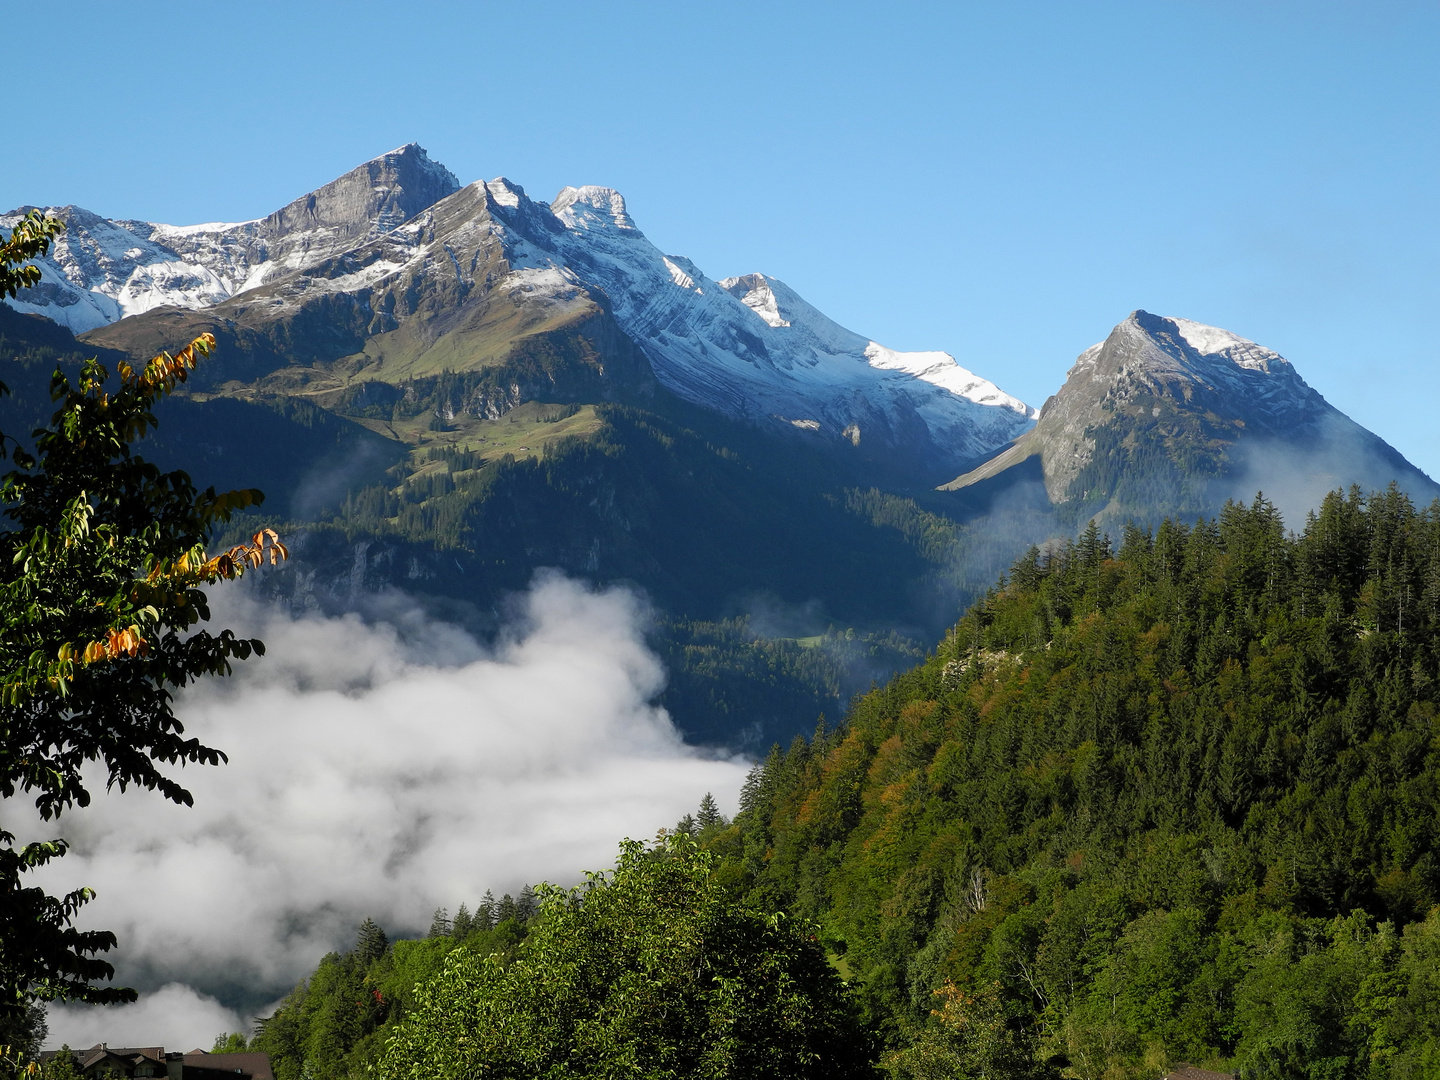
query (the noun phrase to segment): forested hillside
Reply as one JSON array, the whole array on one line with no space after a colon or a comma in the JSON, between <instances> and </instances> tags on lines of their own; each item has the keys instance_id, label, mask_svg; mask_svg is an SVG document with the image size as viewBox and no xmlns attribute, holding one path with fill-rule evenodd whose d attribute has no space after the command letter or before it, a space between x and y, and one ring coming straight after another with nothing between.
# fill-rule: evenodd
<instances>
[{"instance_id":1,"label":"forested hillside","mask_svg":"<svg viewBox=\"0 0 1440 1080\"><path fill-rule=\"evenodd\" d=\"M229 396L182 392L160 404L145 453L164 468L183 467L201 487L258 487L268 496L260 511L238 514L217 543L239 543L263 523L282 530L294 558L261 582L268 595L297 609L352 610L374 592L395 588L484 637L495 630L506 595L528 588L537 567L552 567L601 585L623 583L643 592L656 611L650 640L672 674L661 701L690 741L755 751L810 727L821 712L834 719L854 693L910 664L963 600L976 594L1017 549L921 507L915 500L872 487L878 476L846 469L798 435L758 431L653 390L642 407L603 401L580 404L591 386L581 371L546 387L563 400L517 404L495 418L454 417L450 399L461 391L449 374L344 397L237 389ZM123 355L78 341L63 327L0 305L0 358L11 394L0 398L2 429L24 436L50 419L49 374L96 354L113 369Z\"/></svg>"},{"instance_id":2,"label":"forested hillside","mask_svg":"<svg viewBox=\"0 0 1440 1080\"><path fill-rule=\"evenodd\" d=\"M1217 521L1127 531L1116 547L1093 527L1074 542L1028 556L960 621L928 661L856 702L844 727L774 753L751 777L735 827L715 840L752 874L754 895L820 921L839 964L896 1046L924 1036L928 1012L1002 1010L1009 1031L1039 1057L1080 1077L1148 1075L1177 1060L1242 1067L1247 1076L1424 1077L1440 1069L1440 720L1440 503L1419 512L1395 489L1373 496L1331 494L1298 536L1289 536L1271 504L1229 505Z\"/></svg>"}]
</instances>

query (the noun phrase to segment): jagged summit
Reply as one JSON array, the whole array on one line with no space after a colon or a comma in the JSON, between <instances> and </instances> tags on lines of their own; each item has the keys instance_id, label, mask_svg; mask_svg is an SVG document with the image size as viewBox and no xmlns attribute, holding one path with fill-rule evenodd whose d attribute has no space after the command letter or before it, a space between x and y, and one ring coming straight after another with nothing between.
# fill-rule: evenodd
<instances>
[{"instance_id":1,"label":"jagged summit","mask_svg":"<svg viewBox=\"0 0 1440 1080\"><path fill-rule=\"evenodd\" d=\"M177 226L133 220L110 220L78 207L47 208L68 225L45 259L37 260L42 282L9 302L18 310L45 315L79 333L163 306L203 310L282 275L313 265L396 228L459 188L458 179L413 142L377 157L261 219L242 222ZM22 207L0 217L0 228L8 229L31 207Z\"/></svg>"},{"instance_id":2,"label":"jagged summit","mask_svg":"<svg viewBox=\"0 0 1440 1080\"><path fill-rule=\"evenodd\" d=\"M1106 340L1085 350L1077 359L1060 391L1044 404L1037 429L1027 440L1027 450L1044 445L1046 486L1052 501L1066 500L1071 483L1093 458L1094 440L1087 432L1104 418L1127 417L1157 420L1172 410L1191 412L1204 409L1253 434L1273 429L1284 431L1312 422L1329 407L1280 354L1223 329L1137 310L1114 328Z\"/></svg>"},{"instance_id":3,"label":"jagged summit","mask_svg":"<svg viewBox=\"0 0 1440 1080\"><path fill-rule=\"evenodd\" d=\"M607 187L589 185L578 187L564 187L550 204L551 212L570 228L585 228L602 221L617 229L638 231L628 212L624 198L618 191Z\"/></svg>"},{"instance_id":4,"label":"jagged summit","mask_svg":"<svg viewBox=\"0 0 1440 1080\"><path fill-rule=\"evenodd\" d=\"M1136 377L1152 388L1168 387L1171 392L1184 392L1184 386L1214 390L1222 387L1238 393L1255 395L1254 404L1280 417L1295 409L1314 409L1323 404L1323 398L1303 381L1290 362L1276 352L1223 329L1184 319L1163 317L1138 309L1116 328L1108 339L1084 353L1080 362L1109 360L1096 366L1096 374L1121 382Z\"/></svg>"},{"instance_id":5,"label":"jagged summit","mask_svg":"<svg viewBox=\"0 0 1440 1080\"><path fill-rule=\"evenodd\" d=\"M310 193L300 197L260 221L258 231L273 241L297 232L323 230L339 239L358 239L394 228L460 188L459 181L446 167L430 159L426 150L415 143L409 143L364 163Z\"/></svg>"},{"instance_id":6,"label":"jagged summit","mask_svg":"<svg viewBox=\"0 0 1440 1080\"><path fill-rule=\"evenodd\" d=\"M1213 513L1226 498L1248 499L1263 489L1295 518L1327 491L1355 484L1374 490L1394 480L1413 495L1428 500L1440 489L1393 448L1331 406L1280 354L1223 328L1137 310L1115 327L1107 338L1080 354L1061 389L1043 405L1036 427L989 461L943 487L957 491L1000 479L1023 463L1038 460L1048 501L1112 519Z\"/></svg>"}]
</instances>

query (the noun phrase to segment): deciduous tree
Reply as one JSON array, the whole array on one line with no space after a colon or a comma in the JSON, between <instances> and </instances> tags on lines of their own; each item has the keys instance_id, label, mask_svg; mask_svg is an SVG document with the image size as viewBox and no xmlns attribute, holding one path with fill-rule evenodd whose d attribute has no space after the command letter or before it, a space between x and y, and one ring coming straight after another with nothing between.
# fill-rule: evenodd
<instances>
[{"instance_id":1,"label":"deciduous tree","mask_svg":"<svg viewBox=\"0 0 1440 1080\"><path fill-rule=\"evenodd\" d=\"M180 763L219 764L225 754L188 736L173 710L173 691L202 676L229 674L231 661L264 652L260 641L196 628L210 616L203 588L286 554L272 530L213 557L204 548L215 526L264 497L258 491L200 492L184 472L164 472L132 453L129 445L155 427L153 409L215 345L207 333L173 355L163 352L138 369L122 363L114 377L94 359L81 366L75 382L57 368L50 385L56 409L49 427L32 433L28 448L10 432L0 442L15 466L0 481L0 505L10 525L0 533L0 798L30 797L45 821L91 801L81 767L100 762L110 787L142 786L188 806L191 794L159 766ZM70 999L100 1003L134 999L133 991L93 985L114 975L112 966L97 957L117 943L112 932L76 930L71 919L93 894L85 888L57 897L22 884L25 874L65 853L63 838L17 846L13 833L0 828L0 1013L20 1014L32 1000ZM43 253L62 223L35 212L19 222L0 249L0 298L14 295L40 276L27 261Z\"/></svg>"},{"instance_id":2,"label":"deciduous tree","mask_svg":"<svg viewBox=\"0 0 1440 1080\"><path fill-rule=\"evenodd\" d=\"M541 911L513 963L459 947L450 956L442 975L421 991L415 1010L392 1039L379 1072L388 1078L582 1077L835 1078L873 1075L873 1048L810 925L751 908L712 876L716 860L687 837L670 835L655 849L627 841L613 875L591 875L589 885L569 891L543 885Z\"/></svg>"}]
</instances>

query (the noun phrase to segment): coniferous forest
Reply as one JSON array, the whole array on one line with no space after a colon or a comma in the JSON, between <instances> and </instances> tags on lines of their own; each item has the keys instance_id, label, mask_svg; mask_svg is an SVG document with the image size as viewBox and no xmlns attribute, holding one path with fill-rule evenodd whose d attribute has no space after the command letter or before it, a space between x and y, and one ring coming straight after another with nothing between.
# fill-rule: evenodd
<instances>
[{"instance_id":1,"label":"coniferous forest","mask_svg":"<svg viewBox=\"0 0 1440 1080\"><path fill-rule=\"evenodd\" d=\"M1153 533L1130 528L1115 546L1092 527L1073 543L1020 559L1006 580L969 611L927 662L856 702L844 727L773 754L747 785L742 813L725 841L764 897L820 922L871 1018L897 1046L922 1038L951 987L995 1008L1041 1060L1088 1079L1125 1067L1142 1076L1177 1060L1239 1066L1247 1076L1425 1077L1440 1066L1440 897L1437 691L1440 651L1440 505L1419 512L1395 489L1369 499L1332 493L1296 537L1262 498L1190 527L1167 521Z\"/></svg>"}]
</instances>

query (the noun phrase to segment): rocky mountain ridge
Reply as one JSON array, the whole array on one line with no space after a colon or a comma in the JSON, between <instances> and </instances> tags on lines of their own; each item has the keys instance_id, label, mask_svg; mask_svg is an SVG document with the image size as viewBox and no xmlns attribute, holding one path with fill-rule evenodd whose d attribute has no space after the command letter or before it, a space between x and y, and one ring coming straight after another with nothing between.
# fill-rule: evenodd
<instances>
[{"instance_id":1,"label":"rocky mountain ridge","mask_svg":"<svg viewBox=\"0 0 1440 1080\"><path fill-rule=\"evenodd\" d=\"M70 230L42 269L42 281L13 305L90 329L87 341L143 355L211 329L222 339L221 361L203 375L213 392L302 397L415 446L424 427L388 424L389 412L425 410L463 436L467 423L495 420L528 401L575 403L625 401L645 406L657 388L727 417L810 441L911 485L961 473L941 491L967 493L1028 485L1027 505L1071 517L1213 513L1226 498L1278 491L1293 511L1336 486L1382 487L1392 480L1426 500L1436 486L1388 445L1329 405L1274 351L1214 326L1137 311L1079 357L1061 390L1038 413L942 352L899 353L835 323L776 278L756 273L713 280L689 259L657 249L637 226L619 192L603 187L566 187L548 204L503 177L465 185L413 144L372 160L260 221L181 228L103 219L69 207Z\"/></svg>"},{"instance_id":2,"label":"rocky mountain ridge","mask_svg":"<svg viewBox=\"0 0 1440 1080\"><path fill-rule=\"evenodd\" d=\"M685 258L661 253L634 224L618 191L597 187L566 188L548 205L503 178L462 187L416 145L377 158L259 222L182 228L110 221L67 207L72 232L42 266L43 280L15 305L93 333L97 343L139 352L164 346L198 327L230 332L233 376L249 381L290 365L339 364L314 392L345 393L362 384L501 365L520 343L583 325L625 337L643 354L659 383L682 399L757 425L784 428L939 469L977 462L1031 426L1035 411L940 352L900 353L837 325L777 280L756 275L713 281ZM477 407L494 410L495 394L488 389Z\"/></svg>"},{"instance_id":3,"label":"rocky mountain ridge","mask_svg":"<svg viewBox=\"0 0 1440 1080\"><path fill-rule=\"evenodd\" d=\"M76 206L46 208L68 225L46 258L36 261L42 273L41 283L10 302L19 311L45 315L78 334L158 307L206 308L284 274L310 266L394 228L460 187L456 177L411 143L365 163L264 218L245 222L176 226L133 220L110 220ZM30 206L0 216L0 228L9 229Z\"/></svg>"}]
</instances>

